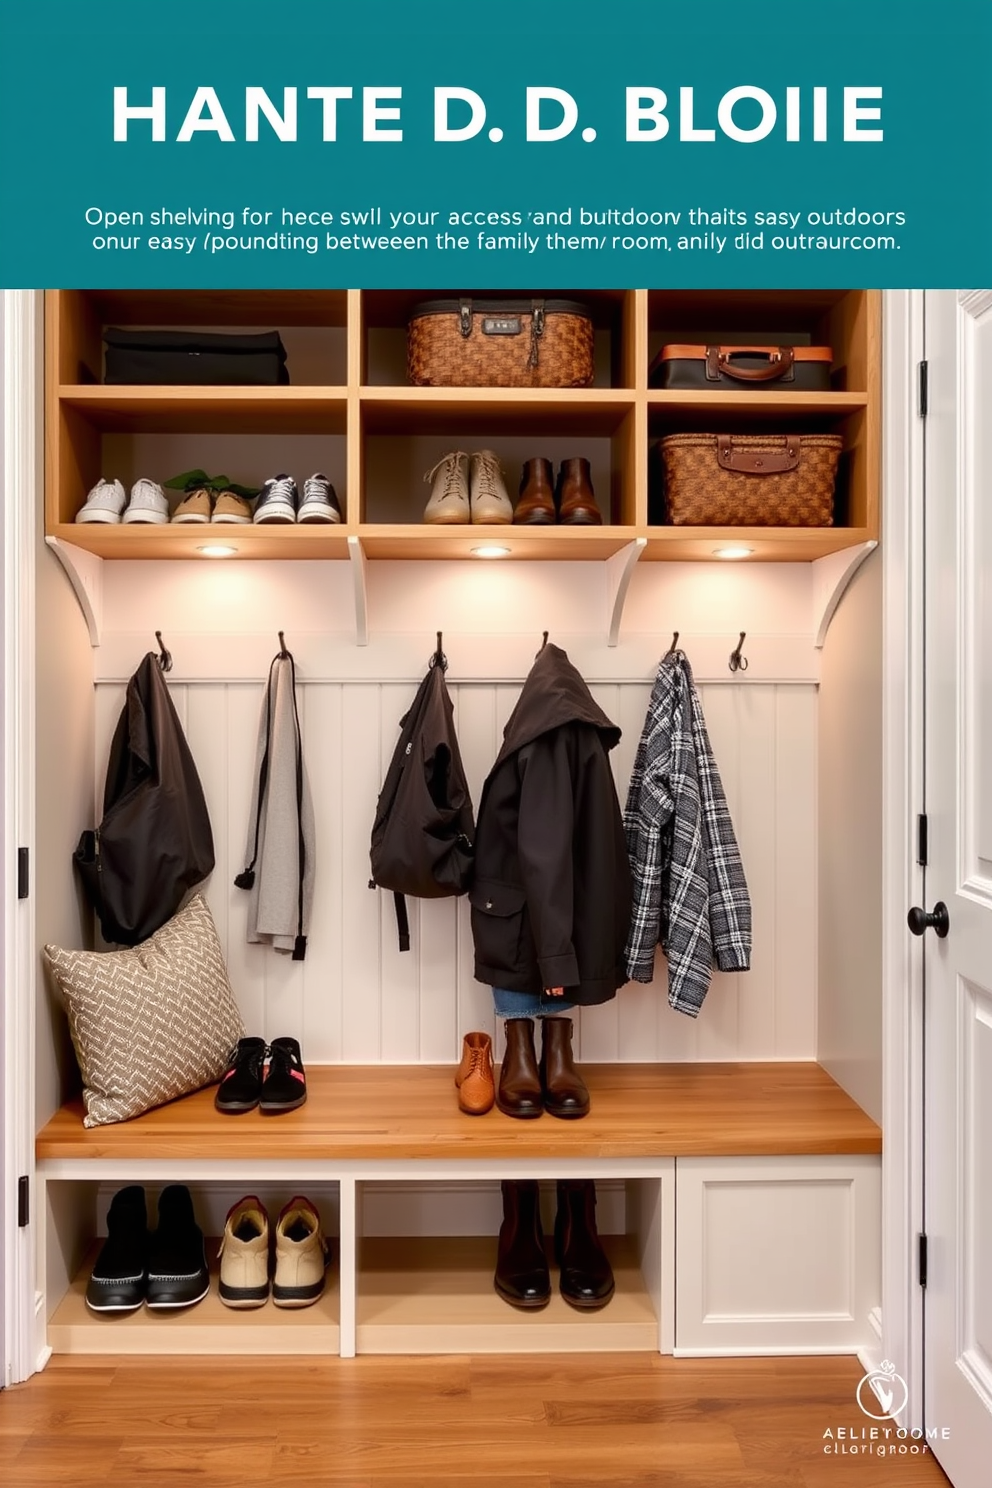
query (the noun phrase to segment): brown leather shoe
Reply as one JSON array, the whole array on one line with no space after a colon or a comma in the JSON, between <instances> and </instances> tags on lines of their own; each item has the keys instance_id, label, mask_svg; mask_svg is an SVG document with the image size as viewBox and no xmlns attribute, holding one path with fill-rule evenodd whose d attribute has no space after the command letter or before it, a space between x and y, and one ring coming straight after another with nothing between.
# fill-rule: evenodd
<instances>
[{"instance_id":1,"label":"brown leather shoe","mask_svg":"<svg viewBox=\"0 0 992 1488\"><path fill-rule=\"evenodd\" d=\"M615 1281L611 1266L599 1239L596 1222L596 1194L593 1180L559 1180L557 1184L557 1210L554 1234L555 1255L560 1271L560 1291L564 1300L574 1307L583 1310L596 1310L606 1305L614 1295Z\"/></svg>"},{"instance_id":2,"label":"brown leather shoe","mask_svg":"<svg viewBox=\"0 0 992 1488\"><path fill-rule=\"evenodd\" d=\"M520 485L519 496L512 522L519 524L554 524L557 516L555 502L553 468L551 461L544 458L536 458L524 462Z\"/></svg>"},{"instance_id":3,"label":"brown leather shoe","mask_svg":"<svg viewBox=\"0 0 992 1488\"><path fill-rule=\"evenodd\" d=\"M538 1068L534 1042L533 1020L528 1018L505 1019L506 1049L500 1069L500 1076L496 1099L497 1108L506 1115L526 1119L540 1116L544 1108L541 1077Z\"/></svg>"},{"instance_id":4,"label":"brown leather shoe","mask_svg":"<svg viewBox=\"0 0 992 1488\"><path fill-rule=\"evenodd\" d=\"M540 1215L539 1188L536 1180L504 1181L501 1186L504 1210L504 1218L500 1229L494 1283L497 1293L513 1306L524 1309L538 1309L547 1305L551 1296L551 1285Z\"/></svg>"},{"instance_id":5,"label":"brown leather shoe","mask_svg":"<svg viewBox=\"0 0 992 1488\"><path fill-rule=\"evenodd\" d=\"M474 1115L485 1114L492 1108L495 1096L494 1074L491 1037L483 1032L471 1032L464 1035L461 1061L455 1075L455 1084L459 1091L458 1102L460 1111Z\"/></svg>"},{"instance_id":6,"label":"brown leather shoe","mask_svg":"<svg viewBox=\"0 0 992 1488\"><path fill-rule=\"evenodd\" d=\"M571 1044L572 1020L562 1017L542 1019L542 1050L539 1070L545 1108L552 1115L563 1118L580 1118L588 1113L590 1102L589 1092L573 1062Z\"/></svg>"},{"instance_id":7,"label":"brown leather shoe","mask_svg":"<svg viewBox=\"0 0 992 1488\"><path fill-rule=\"evenodd\" d=\"M584 525L602 525L602 516L597 505L592 485L589 461L583 458L570 458L562 461L559 471L556 494L560 524Z\"/></svg>"}]
</instances>

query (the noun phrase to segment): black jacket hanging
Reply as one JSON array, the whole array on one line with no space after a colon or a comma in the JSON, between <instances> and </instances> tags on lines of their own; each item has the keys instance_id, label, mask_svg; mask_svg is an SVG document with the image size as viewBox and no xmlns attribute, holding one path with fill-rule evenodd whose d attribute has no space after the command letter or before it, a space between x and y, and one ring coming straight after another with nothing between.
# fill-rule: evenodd
<instances>
[{"instance_id":1,"label":"black jacket hanging","mask_svg":"<svg viewBox=\"0 0 992 1488\"><path fill-rule=\"evenodd\" d=\"M179 908L186 894L214 869L214 853L211 826L199 777L156 655L148 652L128 684L126 699L111 745L105 789L103 818L98 829L83 833L73 858L107 941L130 946L144 940L165 924Z\"/></svg>"},{"instance_id":2,"label":"black jacket hanging","mask_svg":"<svg viewBox=\"0 0 992 1488\"><path fill-rule=\"evenodd\" d=\"M411 948L404 895L433 898L464 894L471 885L474 827L473 808L453 724L453 709L444 678L445 661L439 645L410 709L401 721L401 732L379 796L371 838L371 885L394 890L400 950Z\"/></svg>"}]
</instances>

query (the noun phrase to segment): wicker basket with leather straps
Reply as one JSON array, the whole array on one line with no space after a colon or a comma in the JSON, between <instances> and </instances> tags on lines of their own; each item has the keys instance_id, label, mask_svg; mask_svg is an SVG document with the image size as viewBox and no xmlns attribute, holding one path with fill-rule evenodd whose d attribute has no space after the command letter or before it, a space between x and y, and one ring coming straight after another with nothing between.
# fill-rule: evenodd
<instances>
[{"instance_id":1,"label":"wicker basket with leather straps","mask_svg":"<svg viewBox=\"0 0 992 1488\"><path fill-rule=\"evenodd\" d=\"M407 356L409 381L418 386L552 387L583 387L592 384L594 372L594 330L589 308L574 301L552 299L516 300L476 300L469 297L425 302L415 306L408 325Z\"/></svg>"},{"instance_id":2,"label":"wicker basket with leather straps","mask_svg":"<svg viewBox=\"0 0 992 1488\"><path fill-rule=\"evenodd\" d=\"M844 438L834 434L723 434L681 433L662 437L660 445L664 476L666 520L675 525L706 526L828 526L833 524L835 481Z\"/></svg>"}]
</instances>

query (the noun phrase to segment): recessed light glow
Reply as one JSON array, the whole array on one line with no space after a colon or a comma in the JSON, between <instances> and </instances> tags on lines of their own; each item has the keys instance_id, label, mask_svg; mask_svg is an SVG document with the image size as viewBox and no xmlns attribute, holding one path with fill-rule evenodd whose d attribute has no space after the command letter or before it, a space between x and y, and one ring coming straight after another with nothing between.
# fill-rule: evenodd
<instances>
[{"instance_id":1,"label":"recessed light glow","mask_svg":"<svg viewBox=\"0 0 992 1488\"><path fill-rule=\"evenodd\" d=\"M486 559L497 559L508 555L511 551L510 547L492 544L485 544L471 548L471 553L475 556Z\"/></svg>"},{"instance_id":2,"label":"recessed light glow","mask_svg":"<svg viewBox=\"0 0 992 1488\"><path fill-rule=\"evenodd\" d=\"M208 544L206 545L198 546L197 551L208 557L219 558L234 555L238 551L236 547L222 544Z\"/></svg>"},{"instance_id":3,"label":"recessed light glow","mask_svg":"<svg viewBox=\"0 0 992 1488\"><path fill-rule=\"evenodd\" d=\"M713 556L723 559L729 560L742 559L752 555L755 549L744 546L736 546L732 545L719 548L713 550Z\"/></svg>"}]
</instances>

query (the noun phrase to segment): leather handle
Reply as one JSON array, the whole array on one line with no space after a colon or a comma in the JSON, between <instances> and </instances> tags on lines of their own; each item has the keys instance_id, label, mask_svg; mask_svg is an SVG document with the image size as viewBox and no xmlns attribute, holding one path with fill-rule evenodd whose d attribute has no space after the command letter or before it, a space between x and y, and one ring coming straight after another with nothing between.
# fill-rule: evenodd
<instances>
[{"instance_id":1,"label":"leather handle","mask_svg":"<svg viewBox=\"0 0 992 1488\"><path fill-rule=\"evenodd\" d=\"M731 434L716 435L717 441L718 462L721 468L751 474L764 475L789 471L798 468L801 452L801 436L785 436L783 446L778 449L765 449L750 447L735 447Z\"/></svg>"},{"instance_id":2,"label":"leather handle","mask_svg":"<svg viewBox=\"0 0 992 1488\"><path fill-rule=\"evenodd\" d=\"M749 382L767 382L782 379L790 374L794 365L794 351L792 347L731 347L707 346L706 351L706 380L718 380L722 374L737 380ZM757 368L744 368L734 365L732 358L741 355L768 357L767 365Z\"/></svg>"}]
</instances>

